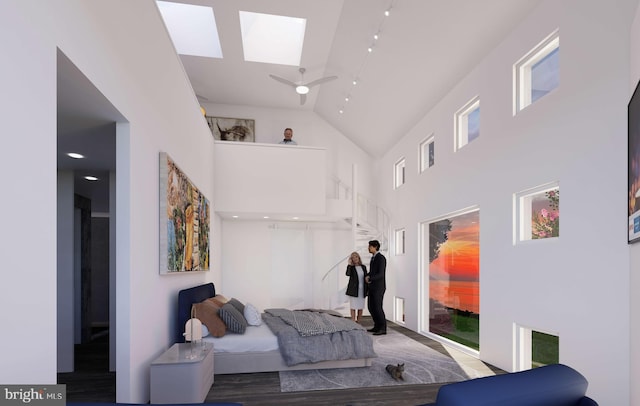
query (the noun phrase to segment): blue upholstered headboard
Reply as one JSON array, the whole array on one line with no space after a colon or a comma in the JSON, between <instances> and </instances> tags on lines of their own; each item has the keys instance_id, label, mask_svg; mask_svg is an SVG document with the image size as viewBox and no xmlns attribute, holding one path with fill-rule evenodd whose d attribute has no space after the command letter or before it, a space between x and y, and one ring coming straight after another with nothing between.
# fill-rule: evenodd
<instances>
[{"instance_id":1,"label":"blue upholstered headboard","mask_svg":"<svg viewBox=\"0 0 640 406\"><path fill-rule=\"evenodd\" d=\"M176 327L175 342L178 343L185 342L183 334L184 332L185 323L191 318L191 310L192 304L200 302L208 298L215 296L215 288L213 283L208 283L179 291L178 298L178 318Z\"/></svg>"}]
</instances>

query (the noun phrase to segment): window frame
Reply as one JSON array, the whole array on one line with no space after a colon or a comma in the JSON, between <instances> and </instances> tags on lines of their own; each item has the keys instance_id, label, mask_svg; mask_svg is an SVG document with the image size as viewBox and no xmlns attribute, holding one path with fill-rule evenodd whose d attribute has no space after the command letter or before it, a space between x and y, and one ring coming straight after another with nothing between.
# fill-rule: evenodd
<instances>
[{"instance_id":1,"label":"window frame","mask_svg":"<svg viewBox=\"0 0 640 406\"><path fill-rule=\"evenodd\" d=\"M480 109L480 98L478 94L470 100L454 114L454 153L470 143L469 138L469 115L475 111Z\"/></svg>"},{"instance_id":2,"label":"window frame","mask_svg":"<svg viewBox=\"0 0 640 406\"><path fill-rule=\"evenodd\" d=\"M419 163L420 161L419 172L421 173L425 171L435 165L435 135L431 134L420 143L419 148ZM430 161L429 146L433 143L433 151L434 149L433 158L433 162Z\"/></svg>"},{"instance_id":3,"label":"window frame","mask_svg":"<svg viewBox=\"0 0 640 406\"><path fill-rule=\"evenodd\" d=\"M394 235L394 252L396 256L403 255L406 253L406 228L400 228L395 230Z\"/></svg>"},{"instance_id":4,"label":"window frame","mask_svg":"<svg viewBox=\"0 0 640 406\"><path fill-rule=\"evenodd\" d=\"M559 52L560 45L559 30L557 29L528 52L513 65L514 98L513 113L514 116L526 108L544 97L544 96L532 101L532 67L556 50ZM560 68L558 66L558 85L549 91L549 93L553 92L559 85Z\"/></svg>"},{"instance_id":5,"label":"window frame","mask_svg":"<svg viewBox=\"0 0 640 406\"><path fill-rule=\"evenodd\" d=\"M393 172L393 183L394 189L398 189L401 186L406 183L406 158L402 157L394 163Z\"/></svg>"},{"instance_id":6,"label":"window frame","mask_svg":"<svg viewBox=\"0 0 640 406\"><path fill-rule=\"evenodd\" d=\"M555 181L514 193L514 226L513 245L525 243L536 240L552 240L560 237L546 237L536 239L532 238L532 205L534 197L552 190L560 190L560 186L559 181Z\"/></svg>"}]
</instances>

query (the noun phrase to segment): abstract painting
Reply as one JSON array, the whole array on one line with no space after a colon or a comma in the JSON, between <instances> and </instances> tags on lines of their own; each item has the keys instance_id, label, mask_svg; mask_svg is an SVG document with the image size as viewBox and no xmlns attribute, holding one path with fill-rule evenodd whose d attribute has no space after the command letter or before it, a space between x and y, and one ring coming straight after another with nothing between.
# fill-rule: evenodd
<instances>
[{"instance_id":1,"label":"abstract painting","mask_svg":"<svg viewBox=\"0 0 640 406\"><path fill-rule=\"evenodd\" d=\"M166 153L160 152L160 273L164 274L197 271L208 271L210 262L210 204L208 200L189 179L184 173Z\"/></svg>"},{"instance_id":2,"label":"abstract painting","mask_svg":"<svg viewBox=\"0 0 640 406\"><path fill-rule=\"evenodd\" d=\"M215 139L218 140L244 142L255 142L255 120L251 119L233 118L218 117L206 116L206 120Z\"/></svg>"}]
</instances>

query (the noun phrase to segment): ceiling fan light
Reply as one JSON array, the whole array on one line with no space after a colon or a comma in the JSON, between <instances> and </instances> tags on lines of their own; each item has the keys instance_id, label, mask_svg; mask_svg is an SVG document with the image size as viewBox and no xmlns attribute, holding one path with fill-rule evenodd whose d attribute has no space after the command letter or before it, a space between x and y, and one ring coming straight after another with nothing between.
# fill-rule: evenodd
<instances>
[{"instance_id":1,"label":"ceiling fan light","mask_svg":"<svg viewBox=\"0 0 640 406\"><path fill-rule=\"evenodd\" d=\"M304 85L298 85L295 90L298 94L303 95L309 93L309 87L308 87Z\"/></svg>"}]
</instances>

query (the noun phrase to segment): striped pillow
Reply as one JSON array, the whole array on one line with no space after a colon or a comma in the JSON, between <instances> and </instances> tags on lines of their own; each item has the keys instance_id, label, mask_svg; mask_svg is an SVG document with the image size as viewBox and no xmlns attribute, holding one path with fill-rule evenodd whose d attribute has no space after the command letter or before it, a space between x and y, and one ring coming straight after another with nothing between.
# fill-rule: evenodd
<instances>
[{"instance_id":1,"label":"striped pillow","mask_svg":"<svg viewBox=\"0 0 640 406\"><path fill-rule=\"evenodd\" d=\"M228 331L235 333L242 334L246 331L247 325L247 321L244 317L233 305L229 303L225 303L219 310L219 315L227 327Z\"/></svg>"}]
</instances>

